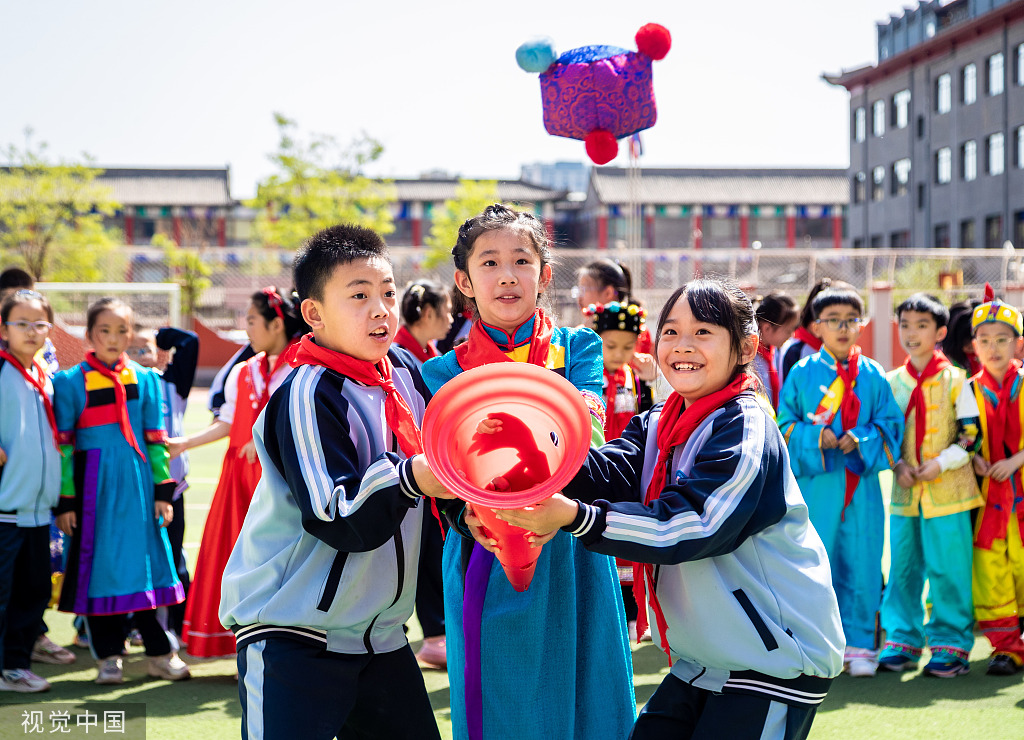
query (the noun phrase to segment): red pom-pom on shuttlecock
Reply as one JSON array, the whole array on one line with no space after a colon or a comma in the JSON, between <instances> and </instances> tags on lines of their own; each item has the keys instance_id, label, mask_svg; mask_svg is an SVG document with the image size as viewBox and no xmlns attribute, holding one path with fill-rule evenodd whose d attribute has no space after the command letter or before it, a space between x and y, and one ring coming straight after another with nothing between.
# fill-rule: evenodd
<instances>
[{"instance_id":1,"label":"red pom-pom on shuttlecock","mask_svg":"<svg viewBox=\"0 0 1024 740\"><path fill-rule=\"evenodd\" d=\"M611 161L617 156L618 150L618 142L612 133L604 129L595 129L586 135L584 140L586 152L593 162L599 165L603 165Z\"/></svg>"},{"instance_id":2,"label":"red pom-pom on shuttlecock","mask_svg":"<svg viewBox=\"0 0 1024 740\"><path fill-rule=\"evenodd\" d=\"M655 23L647 23L639 29L635 37L637 47L640 52L654 60L661 60L666 56L671 47L671 35L667 28Z\"/></svg>"}]
</instances>

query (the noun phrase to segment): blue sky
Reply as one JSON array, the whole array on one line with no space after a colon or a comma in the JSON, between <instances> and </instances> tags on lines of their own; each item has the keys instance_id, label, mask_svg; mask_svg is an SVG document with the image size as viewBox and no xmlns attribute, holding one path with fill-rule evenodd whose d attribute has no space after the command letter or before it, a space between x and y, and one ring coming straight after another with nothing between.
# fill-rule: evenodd
<instances>
[{"instance_id":1,"label":"blue sky","mask_svg":"<svg viewBox=\"0 0 1024 740\"><path fill-rule=\"evenodd\" d=\"M899 0L743 0L711 2L567 2L527 0L507 4L446 0L438 3L292 0L288 3L253 0L243 3L184 0L174 3L49 0L0 4L4 42L0 47L0 144L23 144L26 125L55 157L76 157L87 151L100 165L231 166L233 195L250 197L258 180L273 171L266 155L277 145L272 113L280 110L306 130L328 133L345 143L364 131L384 142L385 154L369 173L400 178L436 168L469 177L517 177L522 162L586 159L582 143L548 136L543 129L538 79L515 66L514 51L521 42L539 35L552 37L557 51L599 43L635 48L633 35L644 22L660 22L672 31L673 49L654 69L659 122L644 134L645 166L845 166L848 161L848 105L846 92L822 81L819 74L875 62L875 23L901 8Z\"/></svg>"}]
</instances>

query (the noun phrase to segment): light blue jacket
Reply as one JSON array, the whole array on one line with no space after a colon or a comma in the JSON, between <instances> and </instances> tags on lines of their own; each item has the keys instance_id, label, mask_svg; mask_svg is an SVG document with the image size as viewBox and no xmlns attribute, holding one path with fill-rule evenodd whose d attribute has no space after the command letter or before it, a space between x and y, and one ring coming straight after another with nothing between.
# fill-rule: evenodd
<instances>
[{"instance_id":1,"label":"light blue jacket","mask_svg":"<svg viewBox=\"0 0 1024 740\"><path fill-rule=\"evenodd\" d=\"M0 522L17 524L22 527L35 527L49 525L52 507L56 506L59 497L61 478L60 455L53 442L54 438L43 401L36 389L26 381L17 368L0 358L0 446L7 454L7 461L0 469ZM45 389L52 401L54 387L47 376Z\"/></svg>"}]
</instances>

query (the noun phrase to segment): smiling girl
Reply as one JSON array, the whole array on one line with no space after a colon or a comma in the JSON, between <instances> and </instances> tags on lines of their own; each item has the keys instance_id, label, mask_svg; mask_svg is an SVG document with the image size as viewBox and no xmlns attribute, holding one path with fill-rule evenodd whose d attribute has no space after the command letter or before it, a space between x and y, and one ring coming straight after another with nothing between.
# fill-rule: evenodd
<instances>
[{"instance_id":1,"label":"smiling girl","mask_svg":"<svg viewBox=\"0 0 1024 740\"><path fill-rule=\"evenodd\" d=\"M468 509L464 517L454 517L458 535L446 538L443 563L453 734L457 738L491 738L588 738L625 737L635 715L631 660L626 637L626 627L613 558L590 553L571 536L559 532L543 548L530 589L515 592L493 554L493 541L478 529L478 521ZM590 329L557 328L537 303L552 281L550 246L543 223L531 215L496 204L462 225L453 253L457 288L475 303L477 315L467 342L446 355L425 362L422 376L432 392L463 371L494 362L531 362L564 376L581 392L592 411L592 441L603 442L602 357L600 340ZM470 528L481 538L475 543Z\"/></svg>"},{"instance_id":2,"label":"smiling girl","mask_svg":"<svg viewBox=\"0 0 1024 740\"><path fill-rule=\"evenodd\" d=\"M842 666L843 635L824 546L809 522L807 510L790 469L787 449L769 411L754 393L757 383L748 371L759 341L750 300L735 286L711 278L691 282L671 295L658 322L655 348L659 366L674 391L665 403L635 417L619 439L590 452L586 464L562 493L528 509L500 512L502 519L540 534L562 527L592 550L637 561L635 580L638 604L649 606L655 641L670 655L671 670L638 717L630 738L751 737L806 738L816 710ZM585 504L594 494L608 500Z\"/></svg>"},{"instance_id":3,"label":"smiling girl","mask_svg":"<svg viewBox=\"0 0 1024 740\"><path fill-rule=\"evenodd\" d=\"M160 377L128 359L125 353L132 339L134 322L131 308L117 299L103 298L88 309L86 337L93 347L81 364L57 374L54 380L56 425L62 450L62 488L57 510L57 526L72 538L59 609L85 616L92 650L99 666L98 684L118 684L123 681L121 656L124 646L125 615L131 612L144 642L149 675L170 680L189 678L189 670L173 650L168 636L156 620L156 607L175 605L184 599L183 587L175 572L165 527L170 523L175 482L169 474Z\"/></svg>"}]
</instances>

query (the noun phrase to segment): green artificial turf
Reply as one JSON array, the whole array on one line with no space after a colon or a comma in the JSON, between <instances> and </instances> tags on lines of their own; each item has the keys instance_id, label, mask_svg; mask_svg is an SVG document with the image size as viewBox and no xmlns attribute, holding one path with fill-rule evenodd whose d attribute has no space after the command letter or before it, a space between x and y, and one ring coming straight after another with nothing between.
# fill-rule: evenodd
<instances>
[{"instance_id":1,"label":"green artificial turf","mask_svg":"<svg viewBox=\"0 0 1024 740\"><path fill-rule=\"evenodd\" d=\"M988 642L979 638L971 655L971 672L968 676L945 680L923 677L919 671L901 674L881 673L875 679L853 679L843 674L834 683L818 713L811 735L812 739L840 738L844 740L969 738L1024 740L1024 674L1006 678L985 676ZM43 711L46 734L51 734L50 714L53 710L89 704L113 706L120 702L146 703L145 737L152 739L219 740L239 737L240 714L234 660L197 661L183 655L192 668L192 680L176 683L145 677L145 658L140 647L132 647L125 661L126 683L117 687L95 686L96 667L87 651L75 649L79 661L70 667L35 664L32 669L52 682L54 688L46 694L29 695L0 693L0 738L31 737L22 725L24 711ZM191 452L191 487L186 495L186 549L194 563L207 510L215 488L226 440ZM647 643L633 651L637 702L642 706L667 673L667 659L655 646ZM443 738L451 738L447 674L439 671L424 671L424 678ZM46 617L52 638L61 645L70 645L74 634L70 615L48 610ZM190 433L205 427L210 417L205 408L205 391L194 392L186 416L186 428ZM419 647L420 629L414 617L408 628L414 649ZM142 737L138 723L128 723L129 736ZM103 735L96 728L88 736Z\"/></svg>"}]
</instances>

